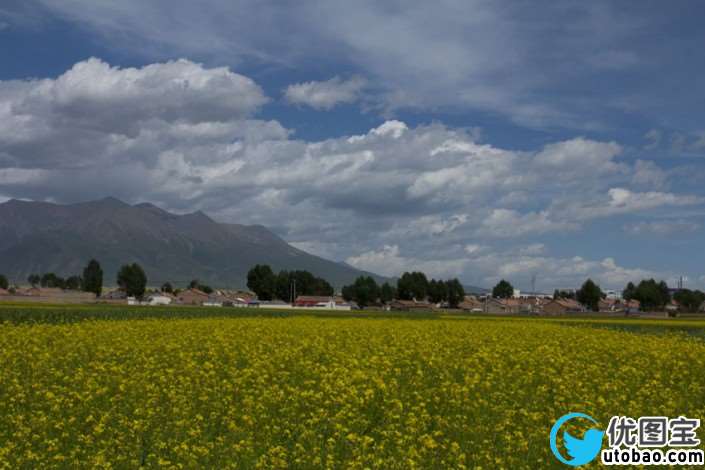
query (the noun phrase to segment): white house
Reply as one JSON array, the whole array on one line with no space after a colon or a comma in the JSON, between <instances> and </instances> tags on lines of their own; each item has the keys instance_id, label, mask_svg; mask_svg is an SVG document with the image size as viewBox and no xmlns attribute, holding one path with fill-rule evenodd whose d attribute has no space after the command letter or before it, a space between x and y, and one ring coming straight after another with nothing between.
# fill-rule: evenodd
<instances>
[{"instance_id":1,"label":"white house","mask_svg":"<svg viewBox=\"0 0 705 470\"><path fill-rule=\"evenodd\" d=\"M152 295L150 295L146 300L147 304L152 306L163 305L168 305L172 302L172 298L171 298L167 296L156 294Z\"/></svg>"}]
</instances>

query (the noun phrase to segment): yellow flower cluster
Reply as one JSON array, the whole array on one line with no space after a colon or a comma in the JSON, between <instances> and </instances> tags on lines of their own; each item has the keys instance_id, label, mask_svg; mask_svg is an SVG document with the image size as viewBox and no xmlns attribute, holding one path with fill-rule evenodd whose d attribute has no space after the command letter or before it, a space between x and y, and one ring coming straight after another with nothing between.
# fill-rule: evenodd
<instances>
[{"instance_id":1,"label":"yellow flower cluster","mask_svg":"<svg viewBox=\"0 0 705 470\"><path fill-rule=\"evenodd\" d=\"M546 468L556 463L548 447L548 431L556 418L572 410L588 413L605 426L611 415L660 415L705 418L705 341L680 334L642 334L539 320L265 317L94 321L57 325L0 324L0 468L303 468Z\"/></svg>"}]
</instances>

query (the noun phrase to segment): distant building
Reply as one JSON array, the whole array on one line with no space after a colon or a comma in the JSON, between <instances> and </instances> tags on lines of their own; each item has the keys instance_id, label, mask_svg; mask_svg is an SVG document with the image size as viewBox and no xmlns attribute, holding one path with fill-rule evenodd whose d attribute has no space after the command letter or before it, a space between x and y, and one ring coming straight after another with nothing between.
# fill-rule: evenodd
<instances>
[{"instance_id":1,"label":"distant building","mask_svg":"<svg viewBox=\"0 0 705 470\"><path fill-rule=\"evenodd\" d=\"M484 303L480 301L474 296L465 296L464 300L458 305L458 308L464 311L469 312L483 312Z\"/></svg>"},{"instance_id":2,"label":"distant building","mask_svg":"<svg viewBox=\"0 0 705 470\"><path fill-rule=\"evenodd\" d=\"M157 306L158 305L167 305L171 304L172 300L173 300L171 296L164 295L160 294L152 294L146 298L145 302L149 305Z\"/></svg>"},{"instance_id":3,"label":"distant building","mask_svg":"<svg viewBox=\"0 0 705 470\"><path fill-rule=\"evenodd\" d=\"M538 298L547 299L551 299L553 298L553 294L544 293L538 292L529 292L519 291L519 293L518 298L527 299Z\"/></svg>"},{"instance_id":4,"label":"distant building","mask_svg":"<svg viewBox=\"0 0 705 470\"><path fill-rule=\"evenodd\" d=\"M507 314L507 315L520 313L522 302L517 298L511 298L507 299L497 298L487 298L484 303L483 310L485 313L494 314Z\"/></svg>"},{"instance_id":5,"label":"distant building","mask_svg":"<svg viewBox=\"0 0 705 470\"><path fill-rule=\"evenodd\" d=\"M575 313L582 313L586 312L586 308L581 304L575 300L562 298L552 300L543 306L543 313L551 315L561 315Z\"/></svg>"},{"instance_id":6,"label":"distant building","mask_svg":"<svg viewBox=\"0 0 705 470\"><path fill-rule=\"evenodd\" d=\"M623 302L618 301L618 299L614 297L607 297L603 299L599 299L598 306L600 312L619 312L624 310L625 306Z\"/></svg>"},{"instance_id":7,"label":"distant building","mask_svg":"<svg viewBox=\"0 0 705 470\"><path fill-rule=\"evenodd\" d=\"M351 306L340 296L298 296L294 303L294 307L313 308L336 309L350 310Z\"/></svg>"},{"instance_id":8,"label":"distant building","mask_svg":"<svg viewBox=\"0 0 705 470\"><path fill-rule=\"evenodd\" d=\"M201 305L205 302L209 302L209 295L197 289L187 289L180 292L177 296L177 301L182 304L187 305Z\"/></svg>"}]
</instances>

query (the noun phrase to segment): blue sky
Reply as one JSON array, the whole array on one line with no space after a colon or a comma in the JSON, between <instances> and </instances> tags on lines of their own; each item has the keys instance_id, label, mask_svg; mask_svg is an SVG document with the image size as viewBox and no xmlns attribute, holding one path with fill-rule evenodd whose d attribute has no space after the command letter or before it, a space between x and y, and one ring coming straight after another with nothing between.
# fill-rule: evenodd
<instances>
[{"instance_id":1,"label":"blue sky","mask_svg":"<svg viewBox=\"0 0 705 470\"><path fill-rule=\"evenodd\" d=\"M621 288L627 281L654 276L671 281L683 274L691 287L705 287L703 224L705 220L705 58L702 2L488 2L484 1L400 2L336 2L173 1L8 0L0 7L0 197L72 202L112 195L130 202L148 201L174 211L204 210L220 221L266 224L289 241L308 251L387 275L419 268L434 276L458 276L467 283L489 286L503 277L526 289L535 274L539 288L573 287L591 276L607 288Z\"/></svg>"}]
</instances>

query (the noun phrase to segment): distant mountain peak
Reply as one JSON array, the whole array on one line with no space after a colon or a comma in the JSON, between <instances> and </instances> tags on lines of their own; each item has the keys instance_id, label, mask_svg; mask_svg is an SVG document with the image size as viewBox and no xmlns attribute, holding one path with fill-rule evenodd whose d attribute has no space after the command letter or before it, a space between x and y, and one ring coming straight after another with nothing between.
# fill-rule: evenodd
<instances>
[{"instance_id":1,"label":"distant mountain peak","mask_svg":"<svg viewBox=\"0 0 705 470\"><path fill-rule=\"evenodd\" d=\"M96 201L98 202L105 205L118 206L123 207L128 206L130 205L121 200L112 196L108 196ZM92 202L94 201L88 201L90 202L88 203Z\"/></svg>"},{"instance_id":2,"label":"distant mountain peak","mask_svg":"<svg viewBox=\"0 0 705 470\"><path fill-rule=\"evenodd\" d=\"M216 222L201 210L179 216L150 203L140 203L132 206L114 197L107 197L96 201L64 205L43 202L19 201L0 204L0 264L4 273L16 282L22 282L32 273L54 272L64 276L79 273L91 258L97 259L103 267L106 283L110 285L119 267L125 263L138 262L145 268L151 287L168 281L181 286L196 278L215 287L245 288L247 271L256 264L268 264L275 270L307 270L339 287L352 282L363 273L355 268L324 259L294 248L265 227L258 225L225 224Z\"/></svg>"}]
</instances>

